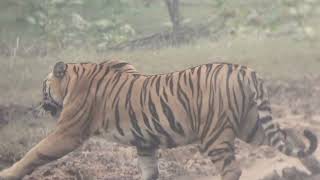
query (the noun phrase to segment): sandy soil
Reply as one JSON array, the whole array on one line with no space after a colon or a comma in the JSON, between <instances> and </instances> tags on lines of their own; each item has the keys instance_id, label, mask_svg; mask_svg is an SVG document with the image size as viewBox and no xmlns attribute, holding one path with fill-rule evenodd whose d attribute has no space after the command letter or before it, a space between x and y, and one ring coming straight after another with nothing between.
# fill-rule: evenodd
<instances>
[{"instance_id":1,"label":"sandy soil","mask_svg":"<svg viewBox=\"0 0 320 180\"><path fill-rule=\"evenodd\" d=\"M134 148L106 142L102 139L95 137L84 144L81 148L61 159L40 168L23 180L52 179L56 179L103 180L138 180L140 176L136 165L137 161L136 152ZM271 97L274 115L280 123L282 127L288 127L300 130L308 128L320 135L320 110L316 107L319 107L320 103L317 99L320 89L320 77L306 77L302 80L282 81L267 81ZM218 173L209 160L201 156L196 147L193 145L169 150L159 150L159 157L160 180L210 180L219 179ZM256 180L261 179L274 172L278 172L281 176L283 168L294 167L303 172L310 173L297 159L287 157L269 147L253 147L237 140L237 157L243 170L242 180ZM320 149L313 155L320 159Z\"/></svg>"}]
</instances>

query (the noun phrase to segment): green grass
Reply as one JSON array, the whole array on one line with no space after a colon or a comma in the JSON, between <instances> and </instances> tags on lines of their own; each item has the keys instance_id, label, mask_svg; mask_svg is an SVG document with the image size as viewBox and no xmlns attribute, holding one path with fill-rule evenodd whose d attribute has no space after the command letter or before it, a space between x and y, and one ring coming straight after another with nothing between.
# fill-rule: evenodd
<instances>
[{"instance_id":1,"label":"green grass","mask_svg":"<svg viewBox=\"0 0 320 180\"><path fill-rule=\"evenodd\" d=\"M0 170L2 165L1 162L6 162L11 163L16 161L23 157L25 153L35 145L49 133L53 127L55 122L51 118L47 118L43 117L39 119L35 119L30 116L26 116L13 120L11 120L8 125L0 129Z\"/></svg>"},{"instance_id":2,"label":"green grass","mask_svg":"<svg viewBox=\"0 0 320 180\"><path fill-rule=\"evenodd\" d=\"M133 28L137 30L138 35L143 35L157 32L161 32L162 30L170 28L170 20L167 8L164 4L160 3L155 3L149 7L145 7L140 4L134 8L121 14L121 18L126 20L126 22L132 24ZM182 14L183 18L188 20L191 23L195 24L206 21L208 17L212 15L214 11L214 7L207 4L195 6L186 4L186 5L183 4L180 9Z\"/></svg>"},{"instance_id":3,"label":"green grass","mask_svg":"<svg viewBox=\"0 0 320 180\"><path fill-rule=\"evenodd\" d=\"M204 41L193 45L189 45L178 48L168 48L160 50L150 51L116 52L108 54L106 56L124 59L126 59L131 62L140 70L147 73L161 73L179 70L189 67L210 62L222 62L220 61L244 64L255 69L261 74L268 77L285 79L294 78L298 78L308 74L319 74L320 58L319 44L307 42L299 42L288 39L260 40L253 38L237 38L233 40L225 39L215 43L212 43Z\"/></svg>"},{"instance_id":4,"label":"green grass","mask_svg":"<svg viewBox=\"0 0 320 180\"><path fill-rule=\"evenodd\" d=\"M118 18L119 21L129 23L136 31L138 36L142 36L148 34L161 31L169 28L170 21L167 8L162 1L156 1L149 7L145 7L141 1L133 1L121 8L116 4L120 4L116 0L111 4L107 4L108 1L95 0L91 1L87 1L83 7L72 6L72 9L65 7L60 11L71 13L65 16L67 19L72 12L76 12L83 16L83 18L90 21L93 20ZM0 3L0 24L4 25L0 29L0 41L9 42L14 43L17 37L19 37L26 41L39 38L39 36L45 36L39 27L33 26L25 22L24 18L32 12L31 6L27 6L28 3L5 3L9 0ZM214 7L206 4L200 6L186 5L182 4L180 9L183 17L189 19L193 22L202 22L214 12Z\"/></svg>"},{"instance_id":5,"label":"green grass","mask_svg":"<svg viewBox=\"0 0 320 180\"><path fill-rule=\"evenodd\" d=\"M209 42L204 40L198 43L179 47L171 47L158 50L143 50L129 51L107 52L102 54L98 54L93 51L77 50L64 51L54 56L49 56L42 58L13 58L9 59L5 58L0 59L0 93L1 93L0 100L3 104L13 102L24 104L34 104L40 100L41 96L41 85L42 81L55 63L60 60L67 62L74 62L89 61L98 62L110 59L121 59L133 63L137 69L143 73L162 73L180 70L201 64L211 62L219 62L223 61L228 62L244 64L255 69L265 77L277 79L285 79L300 78L306 75L315 74L319 74L320 60L320 44L316 42L309 42L295 41L284 38L280 39L260 40L256 38L237 38L233 39L223 39L217 42Z\"/></svg>"}]
</instances>

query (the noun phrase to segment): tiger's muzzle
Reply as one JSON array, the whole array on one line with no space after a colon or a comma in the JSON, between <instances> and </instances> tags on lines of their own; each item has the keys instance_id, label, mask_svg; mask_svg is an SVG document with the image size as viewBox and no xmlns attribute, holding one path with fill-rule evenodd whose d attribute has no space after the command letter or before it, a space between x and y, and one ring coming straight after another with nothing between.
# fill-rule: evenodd
<instances>
[{"instance_id":1,"label":"tiger's muzzle","mask_svg":"<svg viewBox=\"0 0 320 180\"><path fill-rule=\"evenodd\" d=\"M55 117L59 116L60 113L62 109L62 105L58 104L57 102L52 99L49 99L49 98L45 96L44 99L43 97L42 107L45 111L50 112L51 116Z\"/></svg>"}]
</instances>

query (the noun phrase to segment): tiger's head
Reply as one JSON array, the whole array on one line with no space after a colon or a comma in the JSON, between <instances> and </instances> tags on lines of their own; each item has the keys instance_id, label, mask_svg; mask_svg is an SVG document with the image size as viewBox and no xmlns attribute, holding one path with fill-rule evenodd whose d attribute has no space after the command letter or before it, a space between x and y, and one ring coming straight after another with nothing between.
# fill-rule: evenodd
<instances>
[{"instance_id":1,"label":"tiger's head","mask_svg":"<svg viewBox=\"0 0 320 180\"><path fill-rule=\"evenodd\" d=\"M67 66L64 62L59 62L55 64L55 65L52 72L48 74L47 78L43 81L43 91L42 106L45 111L50 112L50 114L54 117L59 117L63 107L63 101L65 96L67 92L66 90L68 85L67 84L67 80L68 82L66 75Z\"/></svg>"}]
</instances>

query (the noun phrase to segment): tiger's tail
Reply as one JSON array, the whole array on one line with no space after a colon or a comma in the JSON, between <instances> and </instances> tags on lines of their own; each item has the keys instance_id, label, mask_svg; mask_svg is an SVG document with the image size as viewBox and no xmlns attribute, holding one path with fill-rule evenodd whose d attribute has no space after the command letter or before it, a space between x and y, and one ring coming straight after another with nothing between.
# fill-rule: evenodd
<instances>
[{"instance_id":1,"label":"tiger's tail","mask_svg":"<svg viewBox=\"0 0 320 180\"><path fill-rule=\"evenodd\" d=\"M301 158L305 157L312 154L317 148L318 143L316 135L309 130L305 129L304 132L304 136L308 139L309 143L309 147L307 148L293 147L286 143L285 136L284 132L279 128L278 124L272 121L272 118L270 104L267 94L267 91L263 84L263 80L259 81L256 81L257 85L255 89L257 90L254 97L257 105L258 115L258 119L266 136L269 141L270 145L274 147L287 156L291 156Z\"/></svg>"}]
</instances>

